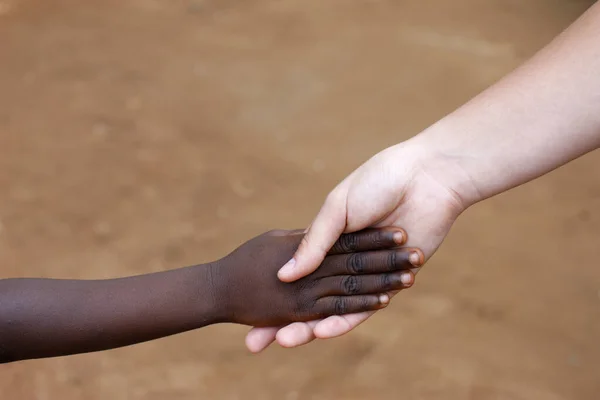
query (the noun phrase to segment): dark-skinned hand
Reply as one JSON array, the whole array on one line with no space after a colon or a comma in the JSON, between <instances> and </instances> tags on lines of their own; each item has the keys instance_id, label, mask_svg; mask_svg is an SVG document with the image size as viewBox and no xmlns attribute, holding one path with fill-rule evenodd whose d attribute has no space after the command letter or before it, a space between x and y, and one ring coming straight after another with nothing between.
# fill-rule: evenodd
<instances>
[{"instance_id":1,"label":"dark-skinned hand","mask_svg":"<svg viewBox=\"0 0 600 400\"><path fill-rule=\"evenodd\" d=\"M257 326L272 326L295 321L308 321L328 316L376 310L384 307L390 302L386 292L401 290L412 285L414 277L411 271L423 262L423 254L419 249L396 248L406 242L406 233L397 229L365 230L342 236L334 246L317 271L310 275L292 283L284 283L277 278L277 271L294 253L304 236L303 231L272 231L259 236L247 242L232 253L214 264L214 280L217 284L216 291L218 300L225 311L224 321Z\"/></svg>"}]
</instances>

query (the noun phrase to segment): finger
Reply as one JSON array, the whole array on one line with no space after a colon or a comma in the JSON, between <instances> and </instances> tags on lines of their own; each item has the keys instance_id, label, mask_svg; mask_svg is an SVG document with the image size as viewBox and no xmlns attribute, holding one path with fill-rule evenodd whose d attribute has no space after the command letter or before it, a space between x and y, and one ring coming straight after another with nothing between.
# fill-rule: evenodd
<instances>
[{"instance_id":1,"label":"finger","mask_svg":"<svg viewBox=\"0 0 600 400\"><path fill-rule=\"evenodd\" d=\"M278 273L278 278L284 282L292 282L313 272L317 269L331 248L345 229L346 223L346 211L345 192L340 190L334 190L328 197L313 223L304 237L293 258L280 269Z\"/></svg>"},{"instance_id":2,"label":"finger","mask_svg":"<svg viewBox=\"0 0 600 400\"><path fill-rule=\"evenodd\" d=\"M376 294L408 288L414 283L414 274L410 271L399 271L395 273L367 275L350 275L330 277L321 279L315 289L320 296L352 296L368 294Z\"/></svg>"},{"instance_id":3,"label":"finger","mask_svg":"<svg viewBox=\"0 0 600 400\"><path fill-rule=\"evenodd\" d=\"M254 353L258 353L262 351L266 348L275 340L279 327L264 327L260 328L252 328L247 334L245 342L247 347L250 352Z\"/></svg>"},{"instance_id":4,"label":"finger","mask_svg":"<svg viewBox=\"0 0 600 400\"><path fill-rule=\"evenodd\" d=\"M385 307L389 302L389 295L385 294L381 294L377 295L343 296L332 296L320 298L315 304L314 312L321 317L335 315L341 315L378 310Z\"/></svg>"},{"instance_id":5,"label":"finger","mask_svg":"<svg viewBox=\"0 0 600 400\"><path fill-rule=\"evenodd\" d=\"M313 332L314 329L322 320L313 320L315 321L293 323L280 329L277 333L276 338L277 341L282 347L289 348L297 347L309 343L315 339Z\"/></svg>"},{"instance_id":6,"label":"finger","mask_svg":"<svg viewBox=\"0 0 600 400\"><path fill-rule=\"evenodd\" d=\"M331 249L328 254L331 255L352 253L357 252L388 249L394 247L404 244L407 239L407 235L405 231L400 228L388 227L390 228L372 229L368 229L354 233L344 234L340 236Z\"/></svg>"},{"instance_id":7,"label":"finger","mask_svg":"<svg viewBox=\"0 0 600 400\"><path fill-rule=\"evenodd\" d=\"M419 249L415 248L402 248L398 249L384 250L370 252L356 253L332 256L327 257L323 263L321 268L316 272L316 277L325 277L339 275L356 275L373 274L413 269L421 266L424 260L423 252Z\"/></svg>"},{"instance_id":8,"label":"finger","mask_svg":"<svg viewBox=\"0 0 600 400\"><path fill-rule=\"evenodd\" d=\"M313 333L316 338L323 339L329 339L341 336L349 332L357 327L373 315L375 311L357 313L339 316L331 316L320 321L313 330ZM387 292L390 300L398 293L397 291Z\"/></svg>"},{"instance_id":9,"label":"finger","mask_svg":"<svg viewBox=\"0 0 600 400\"><path fill-rule=\"evenodd\" d=\"M313 333L316 338L323 339L329 339L341 336L351 331L368 319L375 312L361 312L363 313L358 313L340 316L331 316L319 322L313 330Z\"/></svg>"}]
</instances>

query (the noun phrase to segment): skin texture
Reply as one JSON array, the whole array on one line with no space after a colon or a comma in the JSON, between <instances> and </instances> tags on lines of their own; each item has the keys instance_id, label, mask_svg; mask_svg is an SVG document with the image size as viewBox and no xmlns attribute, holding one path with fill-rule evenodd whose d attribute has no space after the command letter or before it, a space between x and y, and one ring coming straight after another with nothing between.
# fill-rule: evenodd
<instances>
[{"instance_id":1,"label":"skin texture","mask_svg":"<svg viewBox=\"0 0 600 400\"><path fill-rule=\"evenodd\" d=\"M417 163L417 155L413 149L406 147L393 147L375 156L347 178L329 195L322 209L301 244L300 249L317 249L316 254L310 256L320 258L321 249L326 252L329 245L328 240L323 240L325 235L336 238L345 231L359 230L358 226L411 226L406 230L411 233L406 245L422 249L426 261L440 245L456 219L463 209L461 204L451 192L431 175L432 170L420 168ZM365 312L311 321L307 323L297 323L281 328L275 326L252 329L246 339L247 346L251 352L259 352L276 339L283 347L294 347L308 342L316 338L328 338L344 334L368 318L373 312ZM439 169L449 172L451 164ZM371 192L376 192L378 196L372 196ZM429 169L433 164L427 164Z\"/></svg>"},{"instance_id":2,"label":"skin texture","mask_svg":"<svg viewBox=\"0 0 600 400\"><path fill-rule=\"evenodd\" d=\"M405 248L353 253L362 248L383 248L395 245L391 232L371 232L374 237L360 243L358 236L343 236L324 260L319 271L291 283L284 283L277 279L276 273L279 267L296 249L303 237L304 233L292 234L280 231L275 231L260 236L250 241L219 262L214 270L216 282L223 282L227 285L218 285L219 301L226 305L225 321L258 326L266 326L286 323L290 321L307 321L331 315L339 315L360 311L380 309L387 304L387 295L380 296L381 293L402 289L406 286L402 281L402 274L414 267L409 259L411 254L417 254L416 266L421 260L420 250ZM263 266L259 268L239 267L245 265ZM273 248L279 249L274 253Z\"/></svg>"},{"instance_id":3,"label":"skin texture","mask_svg":"<svg viewBox=\"0 0 600 400\"><path fill-rule=\"evenodd\" d=\"M457 110L413 138L383 151L357 169L330 193L302 243L293 257L278 274L282 281L291 282L315 270L331 245L340 234L360 230L367 227L402 226L412 233L408 245L423 249L427 260L437 250L458 216L473 204L537 178L583 155L600 147L600 47L597 42L600 32L600 5L596 3L568 29L525 64ZM279 329L275 327L251 330L246 341L250 351L259 352L276 339L283 346L292 347L307 343L316 338L331 338L347 333L368 318L372 312L295 324Z\"/></svg>"},{"instance_id":4,"label":"skin texture","mask_svg":"<svg viewBox=\"0 0 600 400\"><path fill-rule=\"evenodd\" d=\"M300 231L273 231L252 239L223 259L212 263L145 275L107 280L6 279L0 281L0 363L104 350L134 344L199 328L216 323L233 323L259 325L270 325L309 320L337 314L379 309L386 306L390 298L383 292L410 287L413 282L411 256L419 262L422 256L420 250L397 247L405 242L406 234L401 230L366 231L342 237L325 259L319 272L290 284L279 281L275 275L282 261L292 255L304 236Z\"/></svg>"}]
</instances>

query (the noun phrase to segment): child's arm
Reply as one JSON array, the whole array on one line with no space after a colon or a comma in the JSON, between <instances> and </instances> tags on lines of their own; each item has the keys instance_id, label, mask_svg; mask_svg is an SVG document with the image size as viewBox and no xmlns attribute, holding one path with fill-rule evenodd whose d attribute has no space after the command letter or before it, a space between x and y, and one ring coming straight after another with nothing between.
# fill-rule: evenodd
<instances>
[{"instance_id":1,"label":"child's arm","mask_svg":"<svg viewBox=\"0 0 600 400\"><path fill-rule=\"evenodd\" d=\"M290 257L302 238L302 234L286 232L273 232L259 236L217 262L158 273L118 279L93 281L38 279L8 279L0 281L0 362L66 355L109 349L146 341L222 322L249 324L265 326L297 321L304 321L334 314L379 309L388 302L378 294L412 285L411 265L408 259L410 254L421 255L418 250L390 249L405 241L407 235L394 236L394 230L364 231L344 237L325 260L319 272L293 284L281 283L275 275L282 261ZM341 253L365 250L380 250L350 254Z\"/></svg>"},{"instance_id":2,"label":"child's arm","mask_svg":"<svg viewBox=\"0 0 600 400\"><path fill-rule=\"evenodd\" d=\"M109 349L158 338L200 327L216 322L219 314L214 301L210 277L211 265L200 265L192 267L139 276L108 280L9 279L0 281L0 362L55 356Z\"/></svg>"}]
</instances>

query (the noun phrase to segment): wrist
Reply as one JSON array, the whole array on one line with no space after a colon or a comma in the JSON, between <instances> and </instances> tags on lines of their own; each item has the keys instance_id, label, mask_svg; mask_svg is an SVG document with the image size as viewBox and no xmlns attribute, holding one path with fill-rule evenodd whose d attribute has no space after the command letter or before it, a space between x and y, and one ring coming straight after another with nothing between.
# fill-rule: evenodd
<instances>
[{"instance_id":1,"label":"wrist","mask_svg":"<svg viewBox=\"0 0 600 400\"><path fill-rule=\"evenodd\" d=\"M438 183L454 199L460 213L476 203L484 199L467 167L469 155L449 140L452 136L445 124L440 121L410 139L395 146L400 154L401 159L408 159L413 166L415 175L424 174Z\"/></svg>"},{"instance_id":2,"label":"wrist","mask_svg":"<svg viewBox=\"0 0 600 400\"><path fill-rule=\"evenodd\" d=\"M198 319L203 325L207 325L219 323L232 322L230 317L231 315L229 303L227 300L227 283L223 281L223 275L219 261L193 266L194 271L196 291L198 303L196 309L199 312Z\"/></svg>"}]
</instances>

